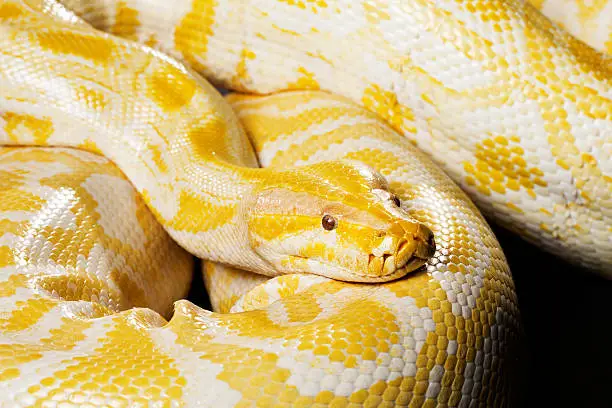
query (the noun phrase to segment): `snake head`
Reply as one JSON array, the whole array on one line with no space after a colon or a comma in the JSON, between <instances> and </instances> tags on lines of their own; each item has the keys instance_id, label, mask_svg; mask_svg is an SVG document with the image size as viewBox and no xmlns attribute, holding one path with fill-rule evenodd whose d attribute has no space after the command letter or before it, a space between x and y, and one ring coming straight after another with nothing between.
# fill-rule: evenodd
<instances>
[{"instance_id":1,"label":"snake head","mask_svg":"<svg viewBox=\"0 0 612 408\"><path fill-rule=\"evenodd\" d=\"M399 198L390 192L386 179L375 170L360 163L345 161L334 161L282 170L275 170L271 187L269 183L255 194L254 202L249 206L247 218L250 244L255 251L274 268L274 274L291 273L312 273L340 280L358 282L383 282L398 278L422 266L435 252L435 244L431 230L411 217L401 206Z\"/></svg>"}]
</instances>

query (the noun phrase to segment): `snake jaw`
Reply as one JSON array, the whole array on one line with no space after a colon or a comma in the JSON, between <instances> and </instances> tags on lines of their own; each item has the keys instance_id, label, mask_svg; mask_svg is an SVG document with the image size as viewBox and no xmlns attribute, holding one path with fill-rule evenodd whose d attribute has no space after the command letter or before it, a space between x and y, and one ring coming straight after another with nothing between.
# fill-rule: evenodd
<instances>
[{"instance_id":1,"label":"snake jaw","mask_svg":"<svg viewBox=\"0 0 612 408\"><path fill-rule=\"evenodd\" d=\"M374 248L369 256L367 270L369 276L381 278L387 276L400 277L421 267L435 252L435 244L433 233L426 227L419 225L414 234L407 238L391 239L387 236L378 247Z\"/></svg>"}]
</instances>

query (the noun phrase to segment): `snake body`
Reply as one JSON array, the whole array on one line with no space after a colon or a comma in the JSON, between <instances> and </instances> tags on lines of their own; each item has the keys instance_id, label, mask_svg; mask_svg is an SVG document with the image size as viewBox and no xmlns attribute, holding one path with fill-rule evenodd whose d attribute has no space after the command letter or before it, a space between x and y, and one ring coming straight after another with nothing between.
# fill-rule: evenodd
<instances>
[{"instance_id":1,"label":"snake body","mask_svg":"<svg viewBox=\"0 0 612 408\"><path fill-rule=\"evenodd\" d=\"M330 240L329 234L320 226L323 213L343 219L333 236L338 242L318 258L317 273L352 280L369 282L391 280L420 267L431 254L431 233L426 226L420 225L394 204L385 181L375 170L348 162L326 163L283 169L255 168L257 162L246 137L229 107L212 87L180 66L163 59L133 43L100 35L86 26L76 27L71 23L52 22L43 14L40 21L27 21L5 36L28 37L40 48L35 58L29 58L30 48L16 47L7 57L6 66L19 64L22 70L16 76L7 71L6 85L10 90L5 105L12 115L33 117L41 121L50 117L52 130L43 144L88 148L95 152L102 152L118 164L135 185L167 230L184 248L204 259L223 262L271 276L284 272L313 273L315 258L301 254L306 238L311 242ZM109 71L105 64L98 64L88 42L97 40L106 46L107 58L121 61L121 69ZM299 236L287 242L272 242L268 237L271 226L293 224ZM57 64L58 56L69 54L95 61L83 67L71 62ZM7 143L27 143L32 141L20 136L18 128L8 133ZM92 118L90 109L77 109L84 95L97 114ZM37 73L35 66L42 63L55 66L47 72ZM74 41L76 47L66 46L65 36ZM214 218L202 217L203 213L216 214ZM40 31L41 25L49 31ZM130 94L132 99L121 97Z\"/></svg>"},{"instance_id":2,"label":"snake body","mask_svg":"<svg viewBox=\"0 0 612 408\"><path fill-rule=\"evenodd\" d=\"M605 0L588 1L580 0L529 0L533 5L541 11L549 18L557 24L565 29L573 35L597 50L612 55L612 2Z\"/></svg>"},{"instance_id":3,"label":"snake body","mask_svg":"<svg viewBox=\"0 0 612 408\"><path fill-rule=\"evenodd\" d=\"M144 0L94 2L68 1L69 7L100 29L146 43L180 59L225 88L258 93L269 93L294 89L320 89L347 97L375 112L434 159L471 197L485 214L539 246L570 261L607 275L612 268L611 143L612 108L609 58L582 43L546 19L529 3L514 0L428 1L278 1L272 8L267 1L188 1L154 4ZM606 20L605 7L599 7L589 15Z\"/></svg>"},{"instance_id":4,"label":"snake body","mask_svg":"<svg viewBox=\"0 0 612 408\"><path fill-rule=\"evenodd\" d=\"M429 153L485 210L499 221L572 260L604 273L610 268L609 67L606 58L553 27L533 9L518 2L366 2L286 1L267 9L264 3L164 2L65 2L68 6L98 28L166 51L225 87L261 93L290 90L270 96L230 96L227 101L188 68L153 50L96 31L55 2L30 0L0 2L0 143L5 145L58 146L81 148L5 147L0 151L1 190L0 219L0 386L3 405L182 406L501 406L508 403L515 351L520 328L512 278L498 242L475 206L449 178L409 141ZM191 258L169 238L206 260L203 270L216 314L182 300L189 285ZM336 215L333 231L321 229L322 215ZM336 281L387 281L410 272L407 278L374 285Z\"/></svg>"}]
</instances>

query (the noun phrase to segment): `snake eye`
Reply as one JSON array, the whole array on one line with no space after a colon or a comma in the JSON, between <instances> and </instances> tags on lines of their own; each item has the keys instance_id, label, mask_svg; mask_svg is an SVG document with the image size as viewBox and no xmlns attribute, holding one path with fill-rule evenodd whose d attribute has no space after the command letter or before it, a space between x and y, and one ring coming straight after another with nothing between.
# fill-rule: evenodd
<instances>
[{"instance_id":1,"label":"snake eye","mask_svg":"<svg viewBox=\"0 0 612 408\"><path fill-rule=\"evenodd\" d=\"M394 195L393 194L392 199L393 203L398 207L402 206L401 205L401 202L399 198L400 197L398 197Z\"/></svg>"},{"instance_id":2,"label":"snake eye","mask_svg":"<svg viewBox=\"0 0 612 408\"><path fill-rule=\"evenodd\" d=\"M330 231L336 228L337 226L337 219L332 216L327 214L323 216L322 221L322 225L324 229Z\"/></svg>"}]
</instances>

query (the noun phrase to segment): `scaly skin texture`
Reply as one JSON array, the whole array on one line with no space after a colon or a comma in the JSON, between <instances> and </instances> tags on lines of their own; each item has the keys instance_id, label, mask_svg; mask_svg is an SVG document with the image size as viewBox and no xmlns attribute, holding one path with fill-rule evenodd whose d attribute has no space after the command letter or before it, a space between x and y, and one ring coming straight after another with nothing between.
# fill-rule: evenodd
<instances>
[{"instance_id":1,"label":"scaly skin texture","mask_svg":"<svg viewBox=\"0 0 612 408\"><path fill-rule=\"evenodd\" d=\"M252 137L264 165L281 166L298 160L303 164L327 158L349 157L380 167L412 216L433 228L439 248L427 268L408 279L374 286L345 283L314 276L287 275L268 280L208 262L209 277L221 288L210 287L213 300L231 279L259 284L246 294L243 288L237 301L217 306L222 311L246 311L237 315L206 312L186 301L179 302L169 323L151 309L118 310L137 305L163 311L169 303L108 302L93 289L125 299L141 292L160 302L154 284L171 298L180 299L189 280L189 262L173 264L177 273L138 277L160 258L185 256L158 227L143 226L157 243L130 268L120 268L125 280L97 278L140 241L134 238L135 214L151 223L153 217L116 168L100 157L74 150L3 149L0 169L13 177L1 191L8 204L1 216L3 247L2 327L0 341L4 348L0 388L3 402L31 407L51 401L81 404L128 406L147 402L191 406L285 406L294 405L331 406L455 406L473 403L483 406L501 406L507 403L519 328L513 283L502 252L490 229L463 193L423 155L374 115L341 98L321 93L288 93L266 98L234 97L231 101ZM294 133L266 132L259 124L276 118L289 118L301 128ZM109 248L106 262L99 263L84 242ZM32 232L38 221L57 232L45 240ZM72 229L85 235L73 235L70 226L74 217L94 225L93 229L77 223ZM16 210L25 212L19 225L14 222ZM121 202L106 199L111 188ZM32 163L54 163L52 171ZM175 252L164 257L163 244ZM83 255L80 270L72 265ZM129 281L144 285L140 292ZM52 254L38 249L53 248ZM32 205L36 197L42 205Z\"/></svg>"},{"instance_id":2,"label":"scaly skin texture","mask_svg":"<svg viewBox=\"0 0 612 408\"><path fill-rule=\"evenodd\" d=\"M374 169L348 162L325 162L299 168L261 169L237 120L218 92L209 84L180 65L134 43L98 32L90 27L54 19L33 9L8 2L4 6L9 17L2 26L0 65L7 67L1 72L0 99L4 131L0 136L0 144L68 146L103 154L115 162L130 179L170 235L185 248L197 256L273 276L285 273L314 273L350 281L370 282L387 281L401 277L423 265L434 249L433 237L427 227L420 225L395 204L386 180ZM333 235L321 226L324 215L333 220L342 218ZM314 244L326 247L324 252L304 256L304 248ZM280 226L293 232L290 237L269 236ZM308 263L290 262L298 257ZM42 63L47 69L37 69Z\"/></svg>"},{"instance_id":3,"label":"scaly skin texture","mask_svg":"<svg viewBox=\"0 0 612 408\"><path fill-rule=\"evenodd\" d=\"M190 143L171 144L157 154L152 133L138 134L146 126L133 118L154 100L184 104L185 87L194 87L193 98L215 115L218 108L229 126L237 122L228 106L203 81L182 74L159 55L131 53L132 60L98 59L108 44L128 44L95 34L79 21L63 26L58 36L58 24L11 1L0 4L2 70L2 141L17 144L63 144L111 154L125 176L105 158L72 149L5 147L0 152L1 189L0 238L0 398L4 405L37 406L62 402L69 405L132 406L149 403L155 406L465 406L501 406L508 402L515 349L520 331L513 283L500 246L477 209L440 169L375 115L341 97L317 92L294 92L263 98L235 96L231 99L268 173L270 187L288 186L282 171L296 171L296 181L309 185L307 168L322 176L335 169L335 179L346 188L352 180L364 180L397 194L403 209L397 209L385 189L379 189L380 203L358 189L350 200L339 191L330 212L338 217L338 227L323 234L312 232L299 257L287 259L282 266L287 270L317 267L309 262L326 256L325 240L343 241L344 229L363 210L378 220L382 210L413 220L411 227L429 226L435 234L437 249L425 267L406 279L375 285L342 282L315 275L282 275L269 280L242 276L247 273L208 262L209 277L225 288L222 279L250 280L257 286L236 290L239 299L214 304L220 310L234 309L245 313L222 314L205 311L184 300L177 302L171 320L165 321L171 301L184 297L191 260L153 221L155 217L180 243L175 214L193 214L189 208L172 209L172 182L182 178L172 171ZM267 226L256 231L271 243L278 238L287 244L313 228L279 216L277 206L253 201L254 215L269 211ZM208 142L207 147L236 146L236 164L254 159L240 130ZM302 211L322 199L315 189L308 198L298 189L293 208ZM172 118L160 107L150 121L161 134ZM199 207L205 222L219 221L223 205ZM256 175L218 172L232 187ZM122 127L105 117L106 109L115 103L122 108L112 116ZM217 159L197 150L200 168ZM167 86L149 79L162 68ZM220 235L212 235L209 244L227 245ZM153 95L145 95L151 82L160 84ZM142 194L142 199L130 186L125 175ZM148 176L159 176L163 182L147 181ZM342 165L336 159L351 159L351 165ZM203 221L193 216L191 228ZM373 222L362 216L363 227ZM368 238L362 231L354 240ZM99 70L111 64L115 70ZM352 212L341 209L351 203Z\"/></svg>"},{"instance_id":4,"label":"scaly skin texture","mask_svg":"<svg viewBox=\"0 0 612 408\"><path fill-rule=\"evenodd\" d=\"M24 8L11 1L0 3L2 70L2 131L3 143L74 146L111 155L143 196L138 196L118 169L103 158L76 150L4 148L0 151L1 190L0 225L0 396L7 405L33 406L57 403L126 406L151 403L163 406L303 405L324 406L500 406L507 402L519 325L512 281L502 251L478 210L452 182L406 139L373 114L340 97L318 92L297 92L264 97L231 96L230 101L253 141L260 163L281 175L276 181L288 185L279 170L295 164L315 166L295 178L308 186L308 176L327 176L336 167L342 175L365 166L320 165L321 160L348 159L376 168L400 199L403 210L392 209L390 196L365 199L399 218L402 211L433 230L438 248L425 268L405 279L378 285L352 284L315 276L286 275L268 279L209 262L204 270L216 309L242 314L214 314L180 300L170 321L165 321L171 301L182 297L189 282L190 258L152 221L155 217L180 244L203 256L257 269L253 261L238 259L244 248L239 246L223 258L201 248L207 242L195 233L180 233L203 215L202 205L213 203L205 222L227 221L222 212L238 195L252 193L239 181L258 182L264 172L239 170L226 164L255 165L255 159L230 110L209 86L157 54L132 52L133 60L103 57L109 43L130 46L92 33L86 25L75 20L58 37L56 24L37 14L22 15ZM198 69L219 70L214 79L245 88L263 84L259 57L239 35L241 61L219 69L233 53L221 54L216 66L205 60L209 43L232 48L232 36L220 37L212 28L220 10L196 1L191 11L179 4L167 15L161 6L133 9L124 2L99 15L115 21L112 32L162 46L168 35L150 36L149 24L161 10L166 28L178 14L189 13L175 26L178 40L168 44ZM400 101L402 87L359 82L357 75L343 84L345 94L373 87L361 100L404 134L413 120L416 135L427 122L433 139L442 134L428 150L442 149L445 126L457 131L458 140L471 144L468 122L457 120L482 107L486 86L445 100L446 84L430 72L427 93L417 93L425 109L438 112L417 120L417 109ZM546 82L555 97L557 78L526 71L516 78L509 67L505 77L489 43L477 40L485 31L469 32L471 25L500 20L496 12L510 12L500 23L519 18L516 3L490 2L473 12L456 43L493 75L500 90L513 81L525 85L526 101L513 94L486 102L501 110L544 101L531 80ZM539 179L560 170L533 166L520 146L523 135L505 138L503 132L481 142L484 150L512 158L521 186L510 200L538 193ZM143 128L152 124L161 135L202 123L175 121L169 113L193 101L214 121L206 147L220 147L220 158L182 138L161 148ZM585 51L591 62L580 60L574 73L580 81L592 75L596 82L571 86L558 97L568 104L536 107L535 112L550 114L555 107L575 105L597 117L606 104L605 95L583 94L583 87L606 84L602 59ZM365 55L371 58L377 40L380 53L360 75L385 77L377 64L393 53L395 47L376 26L399 16L403 11L363 6L374 18L362 32ZM174 182L183 180L182 189L200 188L201 161L222 167L214 175L229 186L221 200L203 200L189 207L172 195ZM255 199L255 215L267 220L247 245L274 243L267 231L295 236L313 227L294 223ZM603 194L603 202L587 195L607 225L607 190L601 188L597 148L581 159L577 175L596 176L571 180ZM302 257L285 259L282 268L322 272L306 261L328 256L318 242L344 234L342 228L314 236L313 245L296 245ZM333 3L288 1L274 12L314 13L313 24ZM320 67L303 66L293 87L323 86ZM286 37L305 20L297 13L291 28L275 25L281 49L300 54L300 46L284 49ZM497 186L483 176L473 176L485 204ZM311 188L305 205L301 189L291 199L301 211L322 198ZM429 72L401 58L399 74L425 77ZM605 154L608 118L604 110L602 126L591 127ZM151 101L158 105L148 123L133 121L138 110L151 106ZM340 47L346 56L331 55L330 65L341 67L357 49ZM550 51L556 56L578 45L563 37ZM487 165L504 174L476 150L474 168L484 173ZM246 241L225 242L222 234L206 236L222 250ZM383 187L383 178L367 170L364 184ZM452 16L432 7L430 17L452 25ZM463 98L472 101L452 117L447 108ZM239 8L229 29L256 10ZM309 51L325 62L327 41ZM358 212L359 204L340 194L336 200ZM563 113L552 123L568 136ZM545 28L533 28L535 41L546 41ZM263 272L274 276L280 267L264 264ZM106 108L115 103L122 108L105 118ZM262 29L276 16L260 14ZM168 274L168 258L175 258L177 271ZM469 74L470 67L454 61L464 75ZM340 225L351 216L343 210L338 216ZM436 33L448 41L451 33L441 29ZM583 262L600 253L595 252L576 258ZM426 4L417 1L403 3L409 8ZM517 29L504 26L513 41ZM24 57L36 49L36 63ZM332 14L355 8L338 6ZM419 39L433 40L425 29ZM349 43L357 37L337 34ZM267 81L285 81L284 73ZM569 69L562 57L554 63ZM591 139L576 139L580 148ZM507 202L520 209L524 201ZM596 100L580 106L581 98ZM489 169L494 182L501 176ZM223 74L234 70L231 82ZM242 24L240 34L253 28ZM226 287L233 295L218 294Z\"/></svg>"},{"instance_id":5,"label":"scaly skin texture","mask_svg":"<svg viewBox=\"0 0 612 408\"><path fill-rule=\"evenodd\" d=\"M97 28L143 42L183 60L210 79L227 88L258 93L297 89L321 89L348 97L384 118L389 124L428 154L464 189L486 215L550 252L610 277L612 272L612 92L610 59L582 43L543 17L531 4L516 0L445 0L337 1L205 0L164 2L151 0L87 1L69 0L65 3ZM606 21L607 8L591 8L592 15Z\"/></svg>"},{"instance_id":6,"label":"scaly skin texture","mask_svg":"<svg viewBox=\"0 0 612 408\"><path fill-rule=\"evenodd\" d=\"M592 47L602 52L612 55L612 1L608 0L528 0L538 9L549 18L572 34Z\"/></svg>"}]
</instances>

